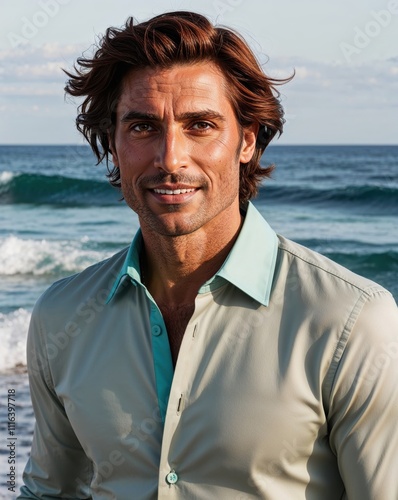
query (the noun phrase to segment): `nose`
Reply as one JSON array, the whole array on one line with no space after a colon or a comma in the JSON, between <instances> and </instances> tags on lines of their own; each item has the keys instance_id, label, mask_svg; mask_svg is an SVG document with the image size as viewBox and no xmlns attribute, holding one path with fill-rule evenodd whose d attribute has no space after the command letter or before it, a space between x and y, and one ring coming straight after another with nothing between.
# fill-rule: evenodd
<instances>
[{"instance_id":1,"label":"nose","mask_svg":"<svg viewBox=\"0 0 398 500\"><path fill-rule=\"evenodd\" d=\"M181 168L187 168L187 158L188 154L187 147L187 141L182 130L175 127L171 127L163 132L159 139L155 159L155 167L169 173L175 172Z\"/></svg>"}]
</instances>

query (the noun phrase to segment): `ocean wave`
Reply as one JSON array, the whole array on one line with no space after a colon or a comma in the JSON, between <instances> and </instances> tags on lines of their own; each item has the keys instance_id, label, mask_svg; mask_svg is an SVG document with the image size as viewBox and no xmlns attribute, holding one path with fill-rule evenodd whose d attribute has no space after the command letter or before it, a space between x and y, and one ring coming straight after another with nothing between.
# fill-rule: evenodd
<instances>
[{"instance_id":1,"label":"ocean wave","mask_svg":"<svg viewBox=\"0 0 398 500\"><path fill-rule=\"evenodd\" d=\"M26 343L27 335L31 313L24 309L20 308L8 314L0 313L0 335L1 339L0 348L0 372L5 373L17 370L23 370L26 365Z\"/></svg>"},{"instance_id":2,"label":"ocean wave","mask_svg":"<svg viewBox=\"0 0 398 500\"><path fill-rule=\"evenodd\" d=\"M0 241L0 275L6 276L21 275L32 275L36 276L45 275L60 275L70 274L81 271L88 266L107 257L107 252L87 248L87 242L83 239L79 241L56 241L44 240L22 239L15 236L10 236Z\"/></svg>"},{"instance_id":3,"label":"ocean wave","mask_svg":"<svg viewBox=\"0 0 398 500\"><path fill-rule=\"evenodd\" d=\"M325 253L329 258L355 271L365 275L369 274L386 273L398 273L398 251L392 250L387 251L366 253L360 252L340 252L336 251L326 252Z\"/></svg>"},{"instance_id":4,"label":"ocean wave","mask_svg":"<svg viewBox=\"0 0 398 500\"><path fill-rule=\"evenodd\" d=\"M343 265L358 272L368 273L369 270L373 273L398 273L398 251L396 244L392 245L382 245L374 243L362 243L356 240L334 240L318 238L312 238L310 239L299 239L299 243L318 252Z\"/></svg>"},{"instance_id":5,"label":"ocean wave","mask_svg":"<svg viewBox=\"0 0 398 500\"><path fill-rule=\"evenodd\" d=\"M5 185L11 181L15 176L16 175L11 172L7 171L2 171L4 172L0 172L0 186L3 185Z\"/></svg>"},{"instance_id":6,"label":"ocean wave","mask_svg":"<svg viewBox=\"0 0 398 500\"><path fill-rule=\"evenodd\" d=\"M327 189L309 187L289 186L276 186L269 183L265 186L261 187L258 198L261 202L271 200L276 203L283 204L306 205L330 208L351 208L362 213L373 214L389 214L398 211L398 188L388 186L366 185L339 187Z\"/></svg>"},{"instance_id":7,"label":"ocean wave","mask_svg":"<svg viewBox=\"0 0 398 500\"><path fill-rule=\"evenodd\" d=\"M89 179L82 179L67 177L60 175L47 175L23 173L14 173L6 171L0 173L0 204L24 204L74 206L104 206L118 204L121 196L119 192L109 184L107 180L102 181Z\"/></svg>"}]
</instances>

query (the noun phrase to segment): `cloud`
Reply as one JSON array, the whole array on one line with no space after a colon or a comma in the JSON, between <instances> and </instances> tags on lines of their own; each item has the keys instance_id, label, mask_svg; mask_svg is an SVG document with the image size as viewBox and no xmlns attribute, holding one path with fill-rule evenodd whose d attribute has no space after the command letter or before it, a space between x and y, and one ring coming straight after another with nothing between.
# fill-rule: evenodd
<instances>
[{"instance_id":1,"label":"cloud","mask_svg":"<svg viewBox=\"0 0 398 500\"><path fill-rule=\"evenodd\" d=\"M330 63L292 57L278 60L278 65L267 70L270 75L280 78L284 78L295 71L295 75L292 81L282 91L283 95L299 94L316 99L324 99L329 97L332 106L338 101L345 101L346 105L351 105L355 106L362 103L369 107L380 105L398 105L398 63L393 59L374 61L358 64L348 64L337 61Z\"/></svg>"},{"instance_id":2,"label":"cloud","mask_svg":"<svg viewBox=\"0 0 398 500\"><path fill-rule=\"evenodd\" d=\"M27 64L20 65L15 68L14 79L19 79L24 80L31 79L48 80L58 80L61 74L61 64L58 62L48 62L44 64L39 64L35 65Z\"/></svg>"},{"instance_id":3,"label":"cloud","mask_svg":"<svg viewBox=\"0 0 398 500\"><path fill-rule=\"evenodd\" d=\"M57 43L47 43L40 46L25 45L11 50L0 50L0 97L10 99L17 97L30 97L63 96L63 90L66 77L62 69L70 69L77 57L81 55L83 48L81 44L72 44L64 45Z\"/></svg>"},{"instance_id":4,"label":"cloud","mask_svg":"<svg viewBox=\"0 0 398 500\"><path fill-rule=\"evenodd\" d=\"M39 46L34 46L30 44L26 44L10 50L0 50L0 61L4 63L17 63L19 60L24 62L29 60L44 61L68 60L76 58L79 55L86 49L86 46L82 44L61 44L57 42L52 43L46 43Z\"/></svg>"},{"instance_id":5,"label":"cloud","mask_svg":"<svg viewBox=\"0 0 398 500\"><path fill-rule=\"evenodd\" d=\"M5 97L43 97L58 96L62 96L63 92L62 86L51 84L47 84L45 85L41 84L19 85L4 85L0 84L0 96Z\"/></svg>"}]
</instances>

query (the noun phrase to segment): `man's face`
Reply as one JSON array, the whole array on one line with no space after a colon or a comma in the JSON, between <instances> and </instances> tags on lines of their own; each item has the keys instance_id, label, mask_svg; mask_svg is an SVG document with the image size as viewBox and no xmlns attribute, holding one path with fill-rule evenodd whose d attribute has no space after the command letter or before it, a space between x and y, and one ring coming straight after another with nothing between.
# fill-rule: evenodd
<instances>
[{"instance_id":1,"label":"man's face","mask_svg":"<svg viewBox=\"0 0 398 500\"><path fill-rule=\"evenodd\" d=\"M131 72L123 80L121 96L118 103L114 141L112 150L113 162L120 170L122 192L127 204L138 214L142 230L170 236L177 236L208 228L214 223L229 224L232 212L239 218L239 165L250 160L254 151L257 125L242 130L239 126L229 99L226 81L220 70L213 63L199 63L192 65L176 65L169 69L147 68Z\"/></svg>"}]
</instances>

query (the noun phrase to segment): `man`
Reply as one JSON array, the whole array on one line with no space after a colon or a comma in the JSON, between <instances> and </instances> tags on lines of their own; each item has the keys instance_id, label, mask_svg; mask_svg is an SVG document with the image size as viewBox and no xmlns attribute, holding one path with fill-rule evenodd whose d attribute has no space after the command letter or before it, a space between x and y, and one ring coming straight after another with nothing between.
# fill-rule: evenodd
<instances>
[{"instance_id":1,"label":"man","mask_svg":"<svg viewBox=\"0 0 398 500\"><path fill-rule=\"evenodd\" d=\"M122 30L109 29L92 59L80 59L76 74L69 74L67 93L85 97L77 123L100 160L112 156L111 182L120 186L126 203L139 215L140 230L129 248L75 276L56 282L37 303L32 319L28 347L29 369L33 403L37 422L20 498L211 499L397 499L398 436L396 426L398 415L398 317L395 303L387 291L307 249L276 235L250 202L260 180L270 172L259 165L260 156L274 135L282 131L283 117L275 86L278 82L265 76L245 42L230 30L213 27L202 15L176 11L137 25L130 20Z\"/></svg>"}]
</instances>

